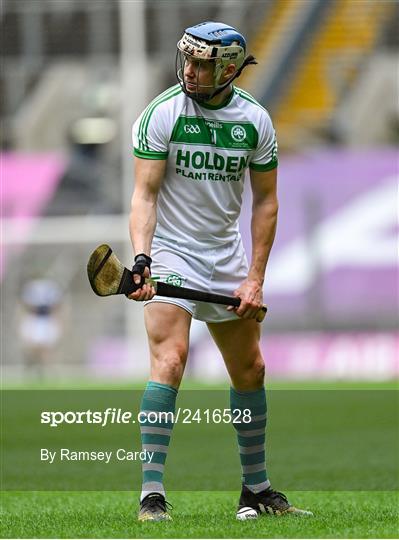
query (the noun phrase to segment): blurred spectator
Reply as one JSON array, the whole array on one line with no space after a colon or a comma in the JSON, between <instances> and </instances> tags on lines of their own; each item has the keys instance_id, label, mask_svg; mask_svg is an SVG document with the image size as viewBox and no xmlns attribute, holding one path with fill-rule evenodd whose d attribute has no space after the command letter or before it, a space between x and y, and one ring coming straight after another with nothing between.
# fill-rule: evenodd
<instances>
[{"instance_id":1,"label":"blurred spectator","mask_svg":"<svg viewBox=\"0 0 399 540\"><path fill-rule=\"evenodd\" d=\"M60 315L60 311L63 295L61 289L57 283L48 279L38 279L26 282L23 287L21 297L21 316L19 329L21 338L25 364L27 371L36 376L42 378L47 374L62 333L62 323Z\"/></svg>"}]
</instances>

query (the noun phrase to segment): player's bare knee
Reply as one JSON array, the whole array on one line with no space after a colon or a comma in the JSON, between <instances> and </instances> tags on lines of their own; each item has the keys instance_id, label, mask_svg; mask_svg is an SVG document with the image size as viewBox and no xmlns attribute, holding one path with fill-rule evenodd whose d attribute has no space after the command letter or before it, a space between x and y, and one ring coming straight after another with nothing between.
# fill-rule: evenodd
<instances>
[{"instance_id":1,"label":"player's bare knee","mask_svg":"<svg viewBox=\"0 0 399 540\"><path fill-rule=\"evenodd\" d=\"M175 387L179 386L183 375L187 357L187 351L183 348L178 348L173 351L166 351L155 356L152 360L152 369L155 375L160 381Z\"/></svg>"},{"instance_id":2,"label":"player's bare knee","mask_svg":"<svg viewBox=\"0 0 399 540\"><path fill-rule=\"evenodd\" d=\"M261 355L254 357L252 362L240 367L239 371L234 371L231 374L233 385L237 390L241 390L243 391L256 389L262 387L264 383L265 371L265 364Z\"/></svg>"},{"instance_id":3,"label":"player's bare knee","mask_svg":"<svg viewBox=\"0 0 399 540\"><path fill-rule=\"evenodd\" d=\"M265 376L265 365L264 361L262 357L258 357L255 362L254 365L253 370L254 382L260 386L263 385Z\"/></svg>"},{"instance_id":4,"label":"player's bare knee","mask_svg":"<svg viewBox=\"0 0 399 540\"><path fill-rule=\"evenodd\" d=\"M264 364L262 359L262 361L258 361L253 364L252 368L247 371L245 375L244 380L247 385L252 388L259 388L263 385L264 381L265 372L265 368Z\"/></svg>"}]
</instances>

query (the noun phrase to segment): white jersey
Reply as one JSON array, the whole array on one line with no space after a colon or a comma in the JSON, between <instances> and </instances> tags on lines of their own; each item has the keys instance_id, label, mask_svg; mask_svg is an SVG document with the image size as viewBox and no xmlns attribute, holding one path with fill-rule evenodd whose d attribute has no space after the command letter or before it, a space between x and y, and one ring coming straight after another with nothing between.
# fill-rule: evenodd
<instances>
[{"instance_id":1,"label":"white jersey","mask_svg":"<svg viewBox=\"0 0 399 540\"><path fill-rule=\"evenodd\" d=\"M267 112L249 93L235 87L228 101L221 106L199 104L182 92L179 84L170 88L153 100L136 121L133 127L134 156L146 159L167 159L167 171L158 195L156 236L192 247L199 246L215 247L234 241L239 234L238 221L241 207L245 173L248 168L258 171L266 171L277 167L277 147L274 128Z\"/></svg>"}]
</instances>

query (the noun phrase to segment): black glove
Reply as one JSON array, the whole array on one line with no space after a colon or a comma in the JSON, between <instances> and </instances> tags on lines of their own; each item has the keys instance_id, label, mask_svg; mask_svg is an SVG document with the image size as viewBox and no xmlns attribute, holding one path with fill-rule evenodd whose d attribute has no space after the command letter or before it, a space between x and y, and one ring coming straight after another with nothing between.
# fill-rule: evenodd
<instances>
[{"instance_id":1,"label":"black glove","mask_svg":"<svg viewBox=\"0 0 399 540\"><path fill-rule=\"evenodd\" d=\"M150 269L152 261L151 257L148 256L143 253L136 255L134 260L135 262L132 268L132 273L140 275L142 277L142 281L141 285L144 283L143 272L144 274L145 268L149 267L148 268L151 276L151 269Z\"/></svg>"}]
</instances>

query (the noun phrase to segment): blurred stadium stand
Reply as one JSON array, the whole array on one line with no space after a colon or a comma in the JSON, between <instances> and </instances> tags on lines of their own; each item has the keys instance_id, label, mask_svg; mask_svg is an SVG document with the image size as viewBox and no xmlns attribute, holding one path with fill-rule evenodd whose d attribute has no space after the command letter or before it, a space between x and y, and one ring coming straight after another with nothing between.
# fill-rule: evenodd
<instances>
[{"instance_id":1,"label":"blurred stadium stand","mask_svg":"<svg viewBox=\"0 0 399 540\"><path fill-rule=\"evenodd\" d=\"M62 286L66 308L64 329L54 361L67 373L81 374L83 365L97 371L100 362L108 376L134 372L138 376L146 371L146 353L140 306L126 305L114 297L100 302L89 289L85 275L85 263L91 249L101 242L110 242L122 258L130 256L126 217L130 187L129 127L143 105L138 91L127 95L133 109L127 111L122 56L128 54L127 66L134 85L142 84L146 102L175 81L174 70L175 44L183 29L201 20L221 20L237 26L248 37L249 49L260 63L247 69L238 82L265 105L274 119L280 145L282 220L270 266L270 320L264 331L277 336L295 332L304 340L308 332L393 332L396 326L397 289L391 285L397 274L392 257L377 256L362 265L345 256L335 263L320 247L327 229L342 231L330 217L332 211L343 218L360 207L371 211L373 196L389 201L393 176L398 172L393 146L399 139L398 86L398 38L399 2L386 0L287 0L153 1L135 2L138 15L143 14L144 38L138 51L126 48L123 19L135 13L131 3L103 0L4 0L0 5L2 68L0 72L2 169L3 194L2 207L3 244L2 248L3 328L7 352L4 360L11 374L22 370L21 345L18 340L16 302L27 279L50 278ZM385 280L393 290L374 291L373 301L362 310L362 300L379 275L371 272L384 266ZM352 310L346 301L345 314L334 308L333 295L350 294L353 281L358 283ZM326 269L343 273L341 282L325 279ZM280 270L287 267L306 277L301 286L294 276ZM392 208L382 226L393 232ZM347 179L341 178L337 160L347 165ZM275 354L284 354L276 337ZM372 159L380 160L379 170L372 169ZM335 201L335 192L341 190L344 195ZM216 375L212 367L201 374ZM130 350L126 335L136 344ZM301 266L302 255L308 264ZM294 302L291 294L300 294Z\"/></svg>"},{"instance_id":2,"label":"blurred stadium stand","mask_svg":"<svg viewBox=\"0 0 399 540\"><path fill-rule=\"evenodd\" d=\"M305 50L301 59L296 61L296 74L292 77L288 92L281 98L276 109L276 118L283 143L292 146L298 145L295 141L306 138L306 134L320 134L328 137L332 117L340 100L356 86L359 80L359 76L376 45L383 37L382 33L393 14L394 3L374 2L353 2L349 0L341 0L330 5L328 16L319 27L309 47ZM395 62L390 69L395 71ZM308 92L310 86L313 92Z\"/></svg>"}]
</instances>

